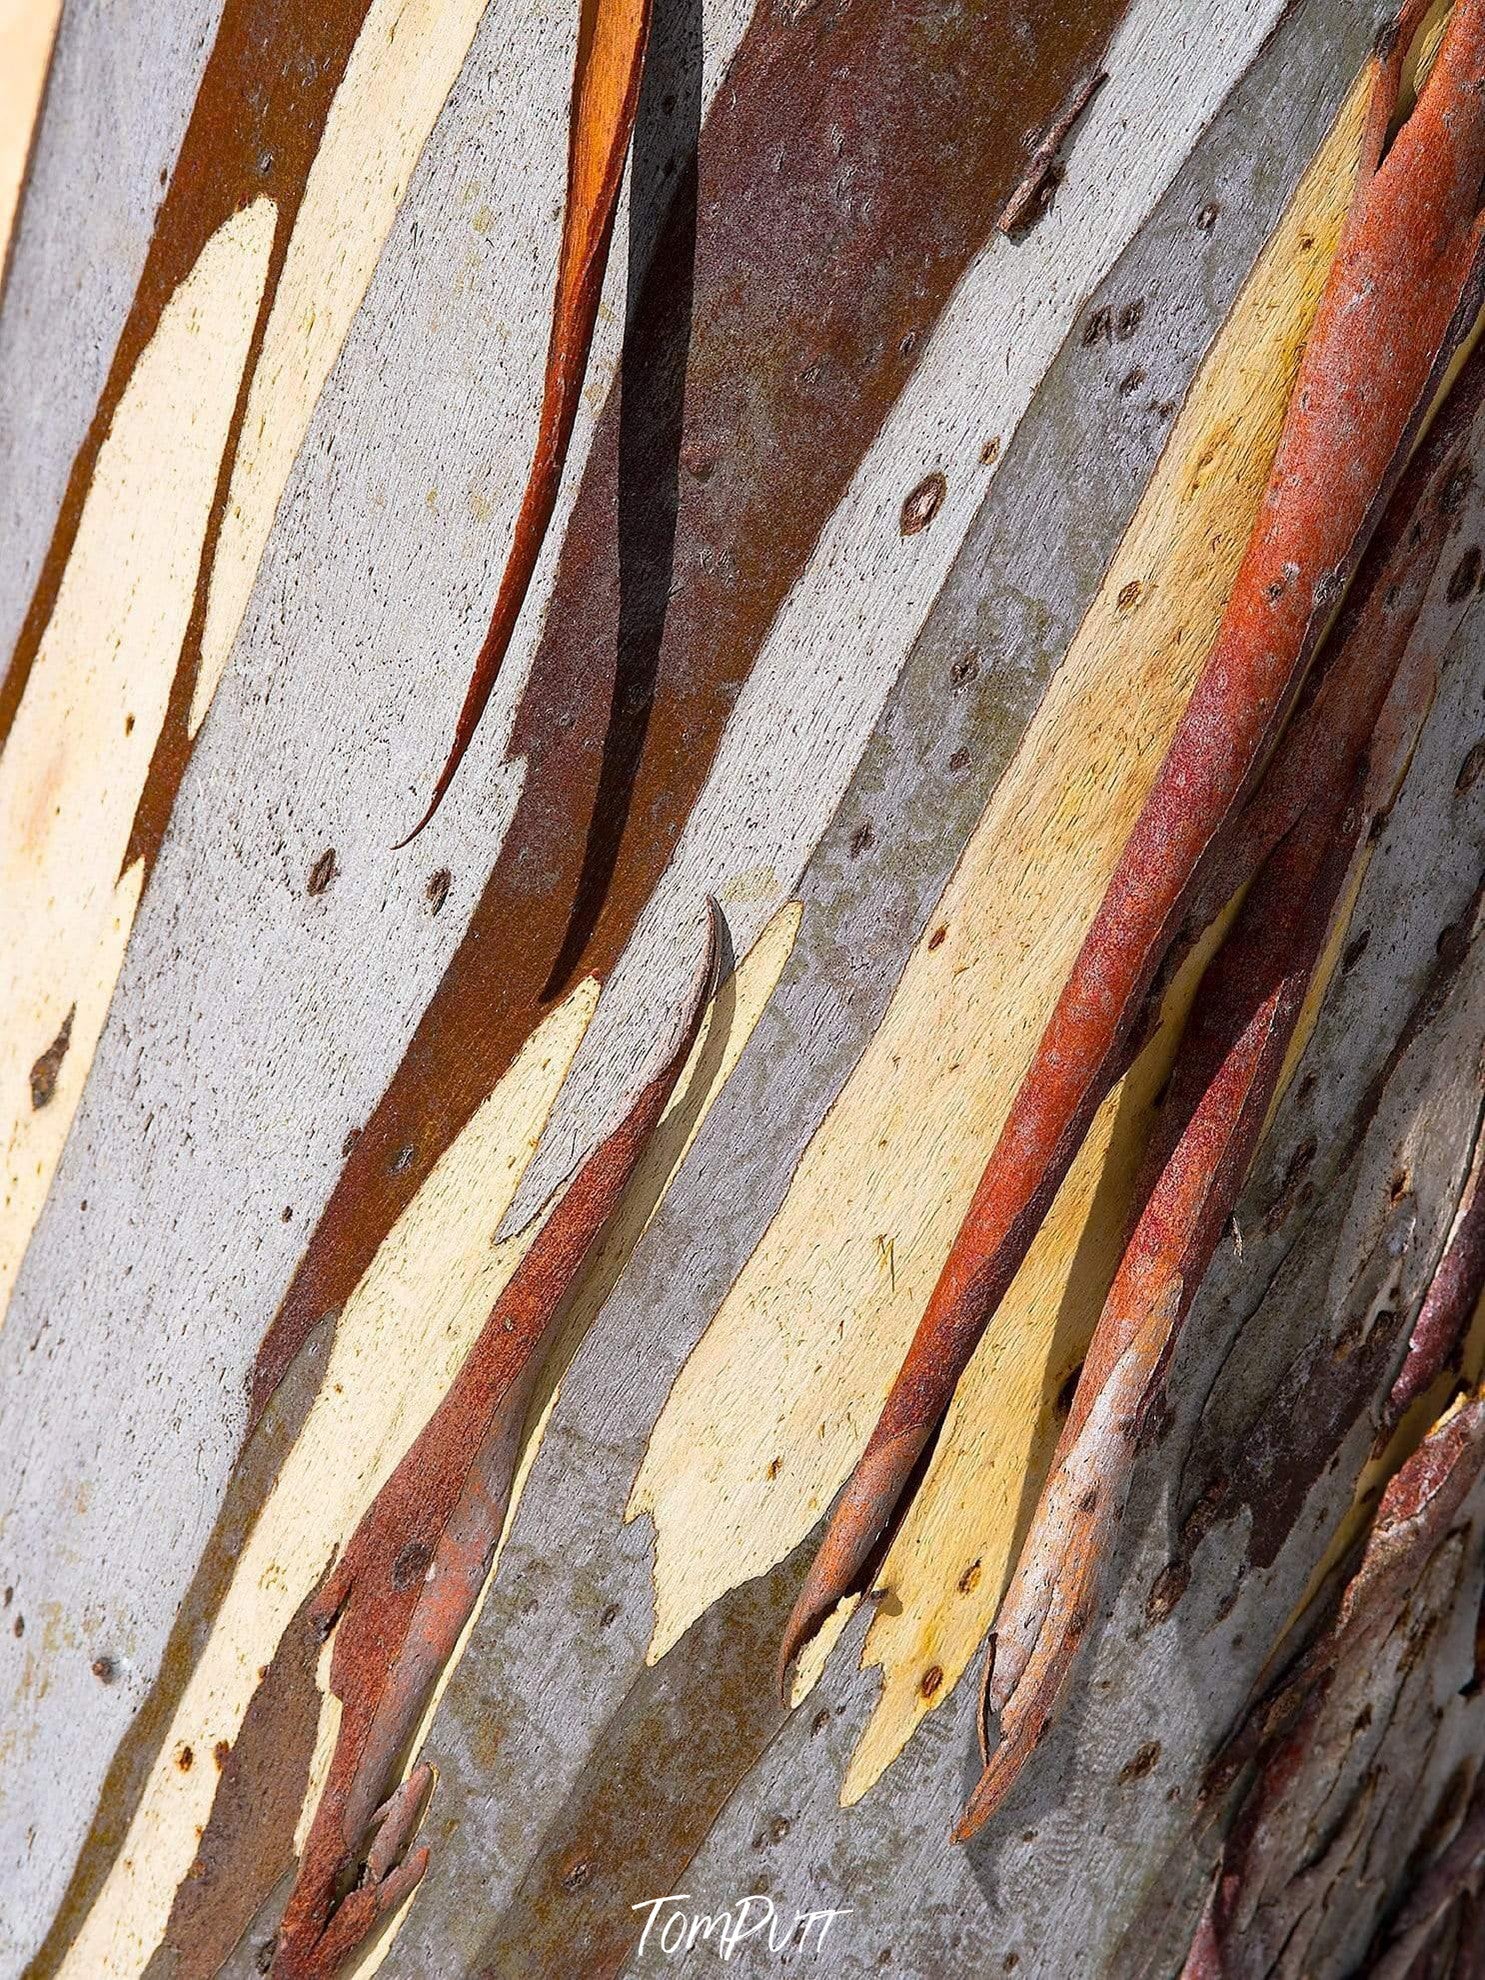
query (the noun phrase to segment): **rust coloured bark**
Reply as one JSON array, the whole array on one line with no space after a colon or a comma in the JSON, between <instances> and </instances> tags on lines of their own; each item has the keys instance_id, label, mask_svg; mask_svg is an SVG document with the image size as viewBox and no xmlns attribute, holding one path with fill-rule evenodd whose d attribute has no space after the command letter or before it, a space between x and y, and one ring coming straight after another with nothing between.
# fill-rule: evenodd
<instances>
[{"instance_id":1,"label":"rust coloured bark","mask_svg":"<svg viewBox=\"0 0 1485 1980\"><path fill-rule=\"evenodd\" d=\"M549 1341L570 1292L620 1200L696 1039L718 966L718 909L709 902L706 950L675 1037L624 1119L580 1168L491 1312L448 1393L374 1500L312 1605L309 1619L324 1637L335 1631L330 1683L343 1708L328 1778L305 1845L280 1932L273 1970L285 1980L320 1980L334 1973L418 1882L427 1863L427 1847L408 1850L432 1776L423 1765L398 1786L395 1777L435 1685L480 1594L505 1518L527 1407Z\"/></svg>"},{"instance_id":2,"label":"rust coloured bark","mask_svg":"<svg viewBox=\"0 0 1485 1980\"><path fill-rule=\"evenodd\" d=\"M1478 310L1480 225L1476 216L1485 158L1485 0L1458 0L1435 64L1410 115L1388 143L1410 39L1425 10L1413 0L1373 62L1372 98L1358 187L1303 357L1267 489L1216 640L1017 1096L877 1424L840 1497L781 1651L781 1672L837 1602L858 1583L969 1360L1027 1251L1099 1104L1128 1065L1155 981L1294 700L1305 669L1364 548L1452 355Z\"/></svg>"}]
</instances>

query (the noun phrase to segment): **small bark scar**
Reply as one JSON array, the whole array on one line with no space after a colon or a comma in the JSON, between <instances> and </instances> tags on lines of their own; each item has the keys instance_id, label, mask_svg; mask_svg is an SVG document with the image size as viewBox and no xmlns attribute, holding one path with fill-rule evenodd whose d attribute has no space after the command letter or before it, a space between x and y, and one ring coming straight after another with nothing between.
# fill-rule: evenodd
<instances>
[{"instance_id":1,"label":"small bark scar","mask_svg":"<svg viewBox=\"0 0 1485 1980\"><path fill-rule=\"evenodd\" d=\"M1305 775L1271 784L1267 811L1250 807L1338 602L1370 544L1452 360L1478 314L1485 265L1477 207L1485 160L1485 0L1458 0L1430 74L1404 121L1393 131L1405 59L1425 4L1409 0L1391 42L1372 56L1371 98L1358 183L1290 399L1267 489L1214 644L1017 1095L874 1430L841 1493L783 1639L781 1673L838 1602L859 1585L968 1363L1030 1246L1101 1102L1133 1060L1165 965L1193 938L1192 922L1263 866L1309 806ZM1349 740L1301 836L1337 828L1355 793ZM1329 713L1305 725L1309 748L1322 754Z\"/></svg>"},{"instance_id":2,"label":"small bark scar","mask_svg":"<svg viewBox=\"0 0 1485 1980\"><path fill-rule=\"evenodd\" d=\"M513 637L554 512L589 359L624 168L634 124L652 14L652 0L582 0L570 113L567 194L536 444L492 614L456 724L453 743L422 818L400 845L416 837L437 811L472 740Z\"/></svg>"},{"instance_id":3,"label":"small bark scar","mask_svg":"<svg viewBox=\"0 0 1485 1980\"><path fill-rule=\"evenodd\" d=\"M1037 144L1020 181L995 220L997 230L1010 238L1031 225L1044 211L1060 174L1058 157L1069 136L1108 77L1106 70L1098 69L1087 74L1076 84Z\"/></svg>"},{"instance_id":4,"label":"small bark scar","mask_svg":"<svg viewBox=\"0 0 1485 1980\"><path fill-rule=\"evenodd\" d=\"M396 1782L426 1705L481 1592L506 1516L522 1431L535 1382L572 1290L610 1222L692 1050L719 971L721 911L709 899L706 949L672 1039L623 1120L583 1163L493 1307L449 1392L376 1496L310 1608L311 1623L325 1638L334 1635L330 1683L343 1708L328 1778L304 1846L279 1935L272 1972L282 1980L328 1980L414 1887L427 1864L427 1848L408 1851L433 1777L425 1764Z\"/></svg>"}]
</instances>

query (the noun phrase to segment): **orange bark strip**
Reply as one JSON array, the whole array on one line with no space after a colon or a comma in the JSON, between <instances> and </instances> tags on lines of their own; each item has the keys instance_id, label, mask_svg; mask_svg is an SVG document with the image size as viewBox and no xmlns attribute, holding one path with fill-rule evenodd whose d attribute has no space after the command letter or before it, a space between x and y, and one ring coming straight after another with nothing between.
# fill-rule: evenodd
<instances>
[{"instance_id":1,"label":"orange bark strip","mask_svg":"<svg viewBox=\"0 0 1485 1980\"><path fill-rule=\"evenodd\" d=\"M449 1392L374 1500L310 1608L310 1621L324 1637L335 1631L330 1684L344 1706L326 1786L309 1832L287 1906L272 1971L283 1980L327 1980L418 1882L427 1863L427 1848L407 1852L432 1777L420 1767L399 1785L396 1774L438 1678L475 1606L503 1527L528 1403L566 1300L617 1206L668 1101L697 1034L718 969L720 912L709 902L706 950L675 1037L623 1121L584 1163L493 1308ZM337 1900L349 1872L354 1888Z\"/></svg>"},{"instance_id":2,"label":"orange bark strip","mask_svg":"<svg viewBox=\"0 0 1485 1980\"><path fill-rule=\"evenodd\" d=\"M1115 1536L1139 1449L1157 1433L1165 1374L1180 1329L1231 1213L1265 1120L1355 842L1354 831L1338 841L1296 829L1268 864L1204 982L1190 1026L1199 1033L1195 1063L1209 1070L1213 1046L1228 1045L1148 1197L1100 1318L1052 1475L1044 1490L996 1628L986 1678L986 1704L1000 1714L1000 1737L954 1836L965 1841L993 1814L1048 1729L1096 1602L1101 1571ZM1180 1087L1193 1081L1179 1070L1173 1101L1180 1112Z\"/></svg>"},{"instance_id":3,"label":"orange bark strip","mask_svg":"<svg viewBox=\"0 0 1485 1980\"><path fill-rule=\"evenodd\" d=\"M652 11L652 0L583 0L572 94L567 196L536 446L492 616L457 721L453 744L424 815L401 845L415 838L436 812L455 775L487 705L524 604L555 507L589 357L624 167L633 129Z\"/></svg>"},{"instance_id":4,"label":"orange bark strip","mask_svg":"<svg viewBox=\"0 0 1485 1980\"><path fill-rule=\"evenodd\" d=\"M1410 115L1389 142L1407 51L1424 9L1411 0L1373 63L1372 108L1356 196L1300 367L1267 491L1214 646L1014 1103L879 1421L839 1499L782 1647L783 1669L838 1601L858 1583L976 1346L1003 1298L1101 1102L1130 1062L1151 989L1186 920L1203 875L1264 765L1332 611L1361 556L1454 352L1479 309L1480 188L1485 164L1485 0L1458 0L1434 67Z\"/></svg>"}]
</instances>

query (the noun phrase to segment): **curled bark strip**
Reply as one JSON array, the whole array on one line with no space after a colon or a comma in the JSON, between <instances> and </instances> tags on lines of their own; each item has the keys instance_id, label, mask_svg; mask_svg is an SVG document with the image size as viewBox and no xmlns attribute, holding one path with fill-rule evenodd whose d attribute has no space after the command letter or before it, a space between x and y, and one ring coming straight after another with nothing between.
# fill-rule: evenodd
<instances>
[{"instance_id":1,"label":"curled bark strip","mask_svg":"<svg viewBox=\"0 0 1485 1980\"><path fill-rule=\"evenodd\" d=\"M1405 1359L1390 1393L1384 1416L1384 1434L1457 1358L1485 1287L1485 1190L1481 1186L1485 1168L1485 1134L1477 1134L1474 1154L1446 1249L1418 1314Z\"/></svg>"},{"instance_id":2,"label":"curled bark strip","mask_svg":"<svg viewBox=\"0 0 1485 1980\"><path fill-rule=\"evenodd\" d=\"M1266 865L1201 987L1188 1032L1188 1050L1173 1084L1169 1110L1183 1125L1172 1146L1153 1153L1158 1172L1100 1316L1054 1463L997 1624L986 1691L986 1705L999 1714L1001 1735L954 1836L965 1841L993 1814L1050 1724L1096 1600L1103 1566L1119 1523L1142 1436L1156 1414L1179 1330L1230 1217L1264 1122L1356 839L1354 828L1340 840L1296 828Z\"/></svg>"},{"instance_id":3,"label":"curled bark strip","mask_svg":"<svg viewBox=\"0 0 1485 1980\"><path fill-rule=\"evenodd\" d=\"M1385 1748L1388 1726L1400 1721L1399 1699L1415 1666L1405 1647L1475 1584L1470 1576L1430 1575L1431 1564L1451 1545L1465 1562L1478 1540L1458 1535L1463 1509L1485 1469L1485 1398L1475 1397L1442 1419L1386 1488L1362 1555L1331 1623L1263 1714L1274 1730L1259 1746L1258 1770L1227 1840L1210 1900L1183 1970L1183 1980L1212 1980L1249 1971L1269 1971L1274 1952L1288 1942L1307 1899L1297 1867L1306 1865L1317 1832L1336 1833L1350 1812L1336 1805L1339 1789L1354 1803L1399 1767L1406 1772L1393 1785L1405 1800L1414 1793L1417 1749L1405 1727L1397 1737L1402 1760L1389 1770ZM1476 1873L1480 1852L1479 1800L1419 1884L1389 1932L1388 1957L1415 1926L1428 1929L1445 1891ZM1347 1775L1360 1725L1374 1729L1378 1744L1366 1769ZM1436 1707L1431 1683L1417 1709L1432 1724ZM1396 1966L1368 1962L1366 1971L1409 1972L1405 1956Z\"/></svg>"},{"instance_id":4,"label":"curled bark strip","mask_svg":"<svg viewBox=\"0 0 1485 1980\"><path fill-rule=\"evenodd\" d=\"M1049 1727L1052 1709L1070 1672L1097 1600L1097 1570L1122 1508L1123 1490L1140 1437L1144 1407L1153 1394L1184 1299L1179 1273L1165 1271L1150 1308L1100 1389L1078 1435L1064 1453L1038 1507L1037 1527L1057 1535L1064 1555L1055 1561L1025 1553L990 1643L981 1695L980 1740L984 1772L952 1839L965 1841L981 1826ZM990 1715L1000 1716L1000 1744L989 1744ZM1111 1453L1127 1450L1129 1462L1111 1462Z\"/></svg>"},{"instance_id":5,"label":"curled bark strip","mask_svg":"<svg viewBox=\"0 0 1485 1980\"><path fill-rule=\"evenodd\" d=\"M515 630L554 511L590 353L624 167L634 123L652 12L652 0L582 0L572 95L566 204L536 446L492 616L457 721L453 743L424 815L400 845L414 839L436 812L454 777L486 707Z\"/></svg>"},{"instance_id":6,"label":"curled bark strip","mask_svg":"<svg viewBox=\"0 0 1485 1980\"><path fill-rule=\"evenodd\" d=\"M1307 707L1292 721L1233 835L1241 849L1224 857L1224 893L1213 892L1213 912L1260 863L1252 891L1200 987L1168 1099L1135 1199L1144 1205L1092 1339L1055 1460L999 1618L986 1683L986 1704L1001 1715L1002 1736L958 1833L970 1834L998 1805L1047 1724L1067 1676L1089 1606L1124 1503L1139 1445L1133 1425L1156 1401L1178 1330L1235 1204L1351 860L1411 741L1412 725L1400 719L1382 728L1406 650L1459 507L1460 482L1485 386L1485 356L1473 355L1401 482L1371 543ZM1141 1391L1129 1393L1130 1359L1151 1324L1157 1329L1138 1358L1151 1372ZM1122 1405L1111 1422L1104 1389L1119 1389ZM1077 1588L1076 1611L1063 1590Z\"/></svg>"},{"instance_id":7,"label":"curled bark strip","mask_svg":"<svg viewBox=\"0 0 1485 1980\"><path fill-rule=\"evenodd\" d=\"M1478 310L1480 224L1477 215L1485 155L1485 0L1458 0L1434 66L1410 115L1388 144L1408 42L1423 9L1408 4L1389 46L1375 54L1372 105L1358 186L1301 364L1262 504L1216 640L1013 1105L878 1422L839 1500L784 1641L783 1669L838 1601L857 1584L976 1346L1015 1275L1101 1101L1128 1065L1157 972L1184 924L1202 873L1261 772L1330 616L1357 564L1451 358Z\"/></svg>"},{"instance_id":8,"label":"curled bark strip","mask_svg":"<svg viewBox=\"0 0 1485 1980\"><path fill-rule=\"evenodd\" d=\"M283 1920L273 1971L282 1980L326 1980L421 1876L427 1851L404 1854L430 1776L422 1767L398 1788L395 1777L438 1677L476 1603L504 1522L526 1410L549 1342L576 1282L616 1208L671 1094L698 1032L718 967L720 911L709 900L707 946L675 1035L623 1121L581 1166L494 1306L447 1395L373 1501L309 1610L311 1622L326 1636L335 1631L330 1686L344 1707L327 1781L305 1845Z\"/></svg>"}]
</instances>

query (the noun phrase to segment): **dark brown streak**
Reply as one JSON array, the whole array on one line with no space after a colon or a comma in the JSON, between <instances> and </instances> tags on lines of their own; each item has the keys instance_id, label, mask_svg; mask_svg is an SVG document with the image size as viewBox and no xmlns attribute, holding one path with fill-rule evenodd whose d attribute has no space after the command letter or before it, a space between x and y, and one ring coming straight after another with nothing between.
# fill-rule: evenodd
<instances>
[{"instance_id":1,"label":"dark brown streak","mask_svg":"<svg viewBox=\"0 0 1485 1980\"><path fill-rule=\"evenodd\" d=\"M703 65L701 0L665 0L656 15L635 121L629 184L626 318L618 388L616 519L618 602L612 699L582 862L562 946L542 991L544 1001L570 989L608 892L635 794L635 782L652 716L674 575L682 472L707 471L704 461L681 460L695 280L698 174Z\"/></svg>"}]
</instances>

